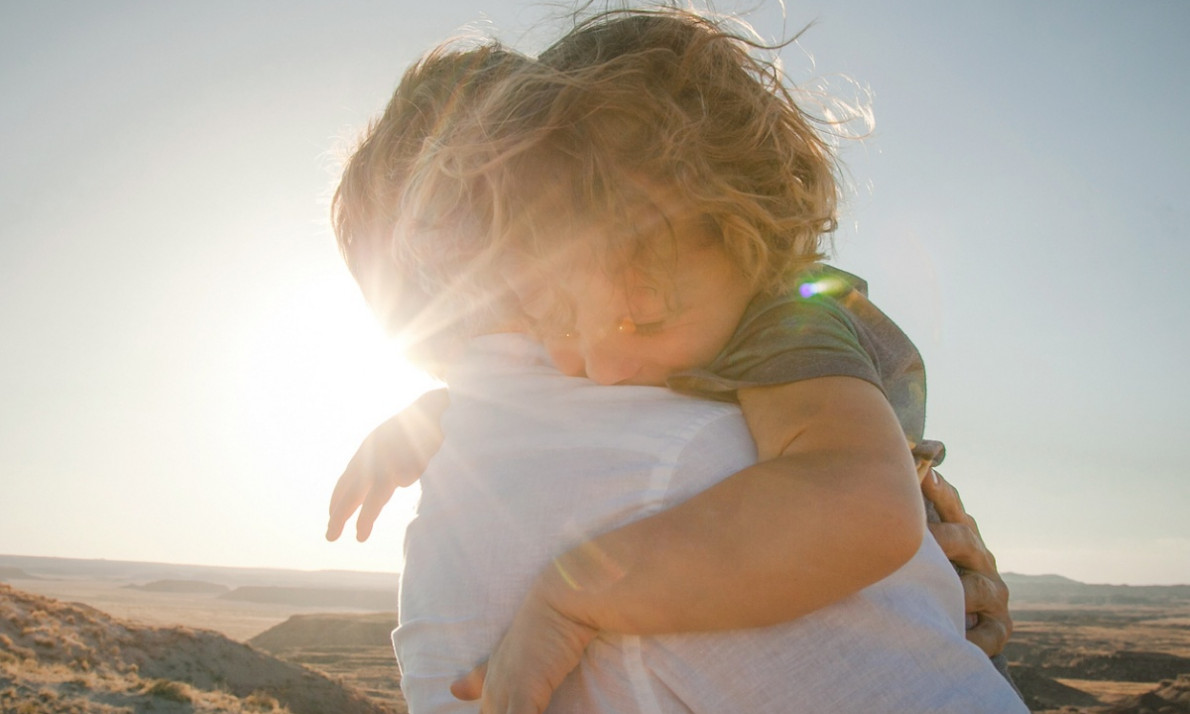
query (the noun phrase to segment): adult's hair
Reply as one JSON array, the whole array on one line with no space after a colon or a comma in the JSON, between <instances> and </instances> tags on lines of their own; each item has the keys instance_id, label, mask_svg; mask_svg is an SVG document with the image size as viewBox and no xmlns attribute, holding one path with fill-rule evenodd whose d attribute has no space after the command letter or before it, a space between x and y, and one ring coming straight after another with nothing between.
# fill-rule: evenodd
<instances>
[{"instance_id":1,"label":"adult's hair","mask_svg":"<svg viewBox=\"0 0 1190 714\"><path fill-rule=\"evenodd\" d=\"M460 280L471 256L483 252L486 235L481 232L420 233L405 231L410 225L404 198L409 180L427 151L439 143L474 106L478 98L498 79L528 60L494 42L475 47L461 47L451 41L433 50L406 71L382 115L370 123L345 162L342 176L331 203L332 222L340 251L373 311L390 332L407 332L411 345L422 347L423 356L433 356L434 346L464 330L465 311L454 309L450 291L444 289L443 280ZM462 203L454 210L464 216Z\"/></svg>"}]
</instances>

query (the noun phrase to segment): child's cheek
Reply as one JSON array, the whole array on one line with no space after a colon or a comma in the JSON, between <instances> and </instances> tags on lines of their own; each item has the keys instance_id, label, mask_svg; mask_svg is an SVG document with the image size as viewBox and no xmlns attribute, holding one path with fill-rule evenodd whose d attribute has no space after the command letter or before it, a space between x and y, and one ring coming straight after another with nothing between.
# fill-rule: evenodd
<instances>
[{"instance_id":1,"label":"child's cheek","mask_svg":"<svg viewBox=\"0 0 1190 714\"><path fill-rule=\"evenodd\" d=\"M559 371L568 376L574 376L578 377L585 376L585 362L581 354L573 345L574 339L558 338L554 338L543 341L552 360Z\"/></svg>"}]
</instances>

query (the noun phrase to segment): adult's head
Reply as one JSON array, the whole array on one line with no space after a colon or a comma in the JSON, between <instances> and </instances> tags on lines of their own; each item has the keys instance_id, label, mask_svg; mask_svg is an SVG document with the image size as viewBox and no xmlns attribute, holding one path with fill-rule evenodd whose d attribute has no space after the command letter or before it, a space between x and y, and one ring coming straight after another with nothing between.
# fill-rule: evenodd
<instances>
[{"instance_id":1,"label":"adult's head","mask_svg":"<svg viewBox=\"0 0 1190 714\"><path fill-rule=\"evenodd\" d=\"M463 309L444 284L459 280L467 270L471 257L484 251L483 231L418 232L406 230L412 222L407 215L404 197L412 175L428 153L448 136L496 81L529 60L494 43L466 48L449 42L431 51L406 71L382 115L371 122L346 160L341 180L332 200L332 222L341 252L370 306L389 331L410 333L410 344L419 347L422 356L433 360L437 352L463 332L471 311ZM461 223L470 213L461 196L456 195L455 220Z\"/></svg>"}]
</instances>

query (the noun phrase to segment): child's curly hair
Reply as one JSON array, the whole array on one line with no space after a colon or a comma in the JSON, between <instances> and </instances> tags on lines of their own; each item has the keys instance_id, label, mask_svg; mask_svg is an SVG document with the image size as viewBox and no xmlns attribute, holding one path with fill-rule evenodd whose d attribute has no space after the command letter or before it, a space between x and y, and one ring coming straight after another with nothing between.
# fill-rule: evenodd
<instances>
[{"instance_id":1,"label":"child's curly hair","mask_svg":"<svg viewBox=\"0 0 1190 714\"><path fill-rule=\"evenodd\" d=\"M422 323L412 341L426 343L460 330L459 316L443 318L444 306L452 302L443 275L459 278L457 270L471 255L483 253L485 233L453 231L450 245L442 244L443 235L407 234L404 195L424 151L442 141L493 84L528 59L493 42L474 47L462 47L450 41L433 50L406 71L382 115L371 122L348 157L331 204L332 223L342 255L374 312L389 331L408 331ZM431 312L440 324L425 326Z\"/></svg>"},{"instance_id":2,"label":"child's curly hair","mask_svg":"<svg viewBox=\"0 0 1190 714\"><path fill-rule=\"evenodd\" d=\"M539 61L512 72L482 98L474 115L427 162L408 198L419 215L446 213L427 209L466 182L468 195L479 198L472 215L490 236L489 248L517 261L547 261L568 250L569 265L590 270L593 260L614 271L655 251L656 224L641 223L650 215L667 222L679 212L702 218L758 291L779 291L787 276L822 258L822 238L836 227L837 160L811 119L794 101L778 67L753 55L760 46L721 22L678 9L611 11L584 22L541 55ZM564 281L565 271L544 270Z\"/></svg>"}]
</instances>

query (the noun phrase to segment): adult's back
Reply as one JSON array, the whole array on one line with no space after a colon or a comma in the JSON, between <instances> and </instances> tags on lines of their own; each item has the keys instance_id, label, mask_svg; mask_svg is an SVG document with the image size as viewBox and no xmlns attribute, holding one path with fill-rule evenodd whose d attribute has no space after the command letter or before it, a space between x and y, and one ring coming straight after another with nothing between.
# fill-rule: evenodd
<instances>
[{"instance_id":1,"label":"adult's back","mask_svg":"<svg viewBox=\"0 0 1190 714\"><path fill-rule=\"evenodd\" d=\"M402 670L402 688L413 712L475 711L476 704L455 701L448 691L450 682L489 655L536 577L559 554L601 532L666 509L753 463L756 449L735 406L689 398L656 387L599 387L587 380L562 376L553 368L539 346L519 335L479 337L449 375L451 406L443 420L445 443L422 478L422 500L407 533L398 627L393 641ZM1023 712L1023 705L980 650L964 640L962 594L955 572L932 539L927 537L917 555L893 576L849 598L788 624L752 630L642 637L603 634L591 644L582 664L556 692L549 711L752 712L904 711Z\"/></svg>"}]
</instances>

